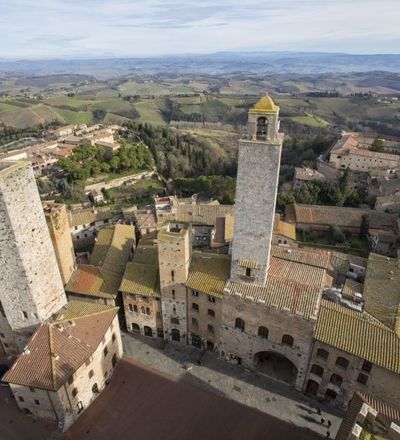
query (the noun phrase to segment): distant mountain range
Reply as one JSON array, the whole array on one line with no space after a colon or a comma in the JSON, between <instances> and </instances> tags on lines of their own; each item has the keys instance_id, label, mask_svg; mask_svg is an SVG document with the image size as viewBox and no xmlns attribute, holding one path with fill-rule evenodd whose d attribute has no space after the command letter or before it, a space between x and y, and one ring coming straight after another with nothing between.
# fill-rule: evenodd
<instances>
[{"instance_id":1,"label":"distant mountain range","mask_svg":"<svg viewBox=\"0 0 400 440\"><path fill-rule=\"evenodd\" d=\"M9 60L0 58L0 72L18 72L25 75L46 75L70 73L86 75L93 75L99 78L107 78L123 76L135 73L155 74L160 73L168 74L185 73L224 74L244 72L251 73L260 73L264 72L308 74L362 72L381 71L400 72L400 54L393 54L359 55L340 53L295 52L222 52L208 55L193 54L143 58L68 59L28 60Z\"/></svg>"}]
</instances>

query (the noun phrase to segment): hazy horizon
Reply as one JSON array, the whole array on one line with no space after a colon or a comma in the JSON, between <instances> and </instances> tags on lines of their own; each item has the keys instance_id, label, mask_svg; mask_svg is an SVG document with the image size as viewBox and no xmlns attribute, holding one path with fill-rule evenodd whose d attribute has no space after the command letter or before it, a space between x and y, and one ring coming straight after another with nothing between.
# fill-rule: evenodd
<instances>
[{"instance_id":1,"label":"hazy horizon","mask_svg":"<svg viewBox=\"0 0 400 440\"><path fill-rule=\"evenodd\" d=\"M44 0L37 2L31 0L3 0L0 4L0 36L2 43L0 58L14 59L65 59L126 58L169 56L188 54L211 54L217 52L312 52L362 54L400 54L400 28L398 24L400 5L397 0L382 0L378 3L374 0L305 0L301 3L297 0L247 0L245 4L238 0L206 0L199 2L176 0L147 0L140 2L132 0Z\"/></svg>"}]
</instances>

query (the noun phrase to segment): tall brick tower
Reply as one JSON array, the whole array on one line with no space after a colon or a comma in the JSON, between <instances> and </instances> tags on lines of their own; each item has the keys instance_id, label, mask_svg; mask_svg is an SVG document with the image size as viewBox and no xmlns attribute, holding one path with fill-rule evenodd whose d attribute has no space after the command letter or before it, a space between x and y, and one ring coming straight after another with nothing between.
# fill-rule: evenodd
<instances>
[{"instance_id":1,"label":"tall brick tower","mask_svg":"<svg viewBox=\"0 0 400 440\"><path fill-rule=\"evenodd\" d=\"M192 251L192 234L190 225L177 222L165 224L160 230L158 235L159 268L164 334L164 339L172 342L186 344L187 338L187 317L186 288L185 284L187 280Z\"/></svg>"},{"instance_id":2,"label":"tall brick tower","mask_svg":"<svg viewBox=\"0 0 400 440\"><path fill-rule=\"evenodd\" d=\"M46 204L43 208L49 231L63 283L65 285L68 281L75 267L75 255L70 230L66 207L64 204L50 203L52 204Z\"/></svg>"},{"instance_id":3,"label":"tall brick tower","mask_svg":"<svg viewBox=\"0 0 400 440\"><path fill-rule=\"evenodd\" d=\"M0 323L9 325L15 338L8 346L13 342L21 348L37 325L45 320L66 304L66 297L40 199L32 168L29 162L0 162L0 311L3 318Z\"/></svg>"},{"instance_id":4,"label":"tall brick tower","mask_svg":"<svg viewBox=\"0 0 400 440\"><path fill-rule=\"evenodd\" d=\"M234 235L232 247L231 280L237 282L247 282L259 285L265 285L268 269L279 173L283 134L279 133L279 110L270 97L264 96L259 101L249 112L246 137L240 140L239 145L238 168L236 190Z\"/></svg>"}]
</instances>

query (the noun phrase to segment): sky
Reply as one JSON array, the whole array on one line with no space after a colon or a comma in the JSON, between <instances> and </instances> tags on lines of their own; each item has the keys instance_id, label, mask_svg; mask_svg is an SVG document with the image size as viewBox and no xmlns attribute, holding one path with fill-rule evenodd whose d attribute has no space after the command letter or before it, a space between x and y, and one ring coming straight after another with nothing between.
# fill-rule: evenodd
<instances>
[{"instance_id":1,"label":"sky","mask_svg":"<svg viewBox=\"0 0 400 440\"><path fill-rule=\"evenodd\" d=\"M362 53L400 53L400 0L176 0L0 0L0 58L95 58L99 57L152 56L191 53L212 53L222 51L312 51Z\"/></svg>"}]
</instances>

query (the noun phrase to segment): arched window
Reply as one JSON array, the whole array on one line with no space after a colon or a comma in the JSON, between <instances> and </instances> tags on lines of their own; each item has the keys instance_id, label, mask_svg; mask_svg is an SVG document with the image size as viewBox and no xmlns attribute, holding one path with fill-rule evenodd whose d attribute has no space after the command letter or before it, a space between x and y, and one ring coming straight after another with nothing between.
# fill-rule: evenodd
<instances>
[{"instance_id":1,"label":"arched window","mask_svg":"<svg viewBox=\"0 0 400 440\"><path fill-rule=\"evenodd\" d=\"M329 356L329 352L323 349L319 348L317 351L317 357L319 357L321 359L327 360Z\"/></svg>"},{"instance_id":2,"label":"arched window","mask_svg":"<svg viewBox=\"0 0 400 440\"><path fill-rule=\"evenodd\" d=\"M332 374L330 380L331 383L339 387L340 387L343 381L343 379L340 375L334 374Z\"/></svg>"},{"instance_id":3,"label":"arched window","mask_svg":"<svg viewBox=\"0 0 400 440\"><path fill-rule=\"evenodd\" d=\"M141 334L140 333L140 326L136 323L132 323L131 326L133 332Z\"/></svg>"},{"instance_id":4,"label":"arched window","mask_svg":"<svg viewBox=\"0 0 400 440\"><path fill-rule=\"evenodd\" d=\"M347 369L349 362L347 359L339 356L336 360L336 366L339 366L345 369Z\"/></svg>"},{"instance_id":5,"label":"arched window","mask_svg":"<svg viewBox=\"0 0 400 440\"><path fill-rule=\"evenodd\" d=\"M180 331L177 329L172 329L171 332L171 337L173 341L178 341L179 343L180 339Z\"/></svg>"},{"instance_id":6,"label":"arched window","mask_svg":"<svg viewBox=\"0 0 400 440\"><path fill-rule=\"evenodd\" d=\"M313 364L311 368L311 373L312 373L320 377L324 376L323 375L324 369L320 366L316 364Z\"/></svg>"},{"instance_id":7,"label":"arched window","mask_svg":"<svg viewBox=\"0 0 400 440\"><path fill-rule=\"evenodd\" d=\"M144 326L144 332L145 336L147 336L152 337L153 335L151 327L147 326Z\"/></svg>"},{"instance_id":8,"label":"arched window","mask_svg":"<svg viewBox=\"0 0 400 440\"><path fill-rule=\"evenodd\" d=\"M93 383L92 389L92 393L95 394L99 393L99 391L97 383L95 383L94 385Z\"/></svg>"},{"instance_id":9,"label":"arched window","mask_svg":"<svg viewBox=\"0 0 400 440\"><path fill-rule=\"evenodd\" d=\"M149 315L151 314L150 308L148 307L146 307L146 314Z\"/></svg>"},{"instance_id":10,"label":"arched window","mask_svg":"<svg viewBox=\"0 0 400 440\"><path fill-rule=\"evenodd\" d=\"M245 329L245 321L240 318L236 318L235 323L235 328L239 329L243 332Z\"/></svg>"},{"instance_id":11,"label":"arched window","mask_svg":"<svg viewBox=\"0 0 400 440\"><path fill-rule=\"evenodd\" d=\"M262 326L261 325L258 329L258 336L265 339L268 339L268 336L269 332L267 328Z\"/></svg>"},{"instance_id":12,"label":"arched window","mask_svg":"<svg viewBox=\"0 0 400 440\"><path fill-rule=\"evenodd\" d=\"M268 129L268 122L266 117L259 117L257 120L257 139L261 139L262 140L266 138Z\"/></svg>"},{"instance_id":13,"label":"arched window","mask_svg":"<svg viewBox=\"0 0 400 440\"><path fill-rule=\"evenodd\" d=\"M282 345L287 345L285 346L293 347L294 340L292 336L285 334L282 338Z\"/></svg>"}]
</instances>

